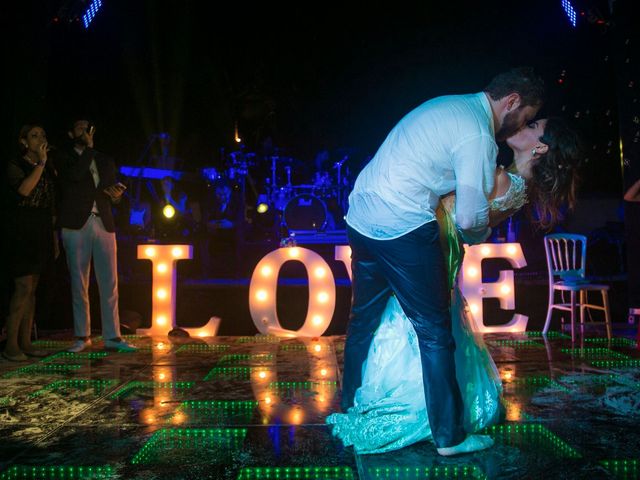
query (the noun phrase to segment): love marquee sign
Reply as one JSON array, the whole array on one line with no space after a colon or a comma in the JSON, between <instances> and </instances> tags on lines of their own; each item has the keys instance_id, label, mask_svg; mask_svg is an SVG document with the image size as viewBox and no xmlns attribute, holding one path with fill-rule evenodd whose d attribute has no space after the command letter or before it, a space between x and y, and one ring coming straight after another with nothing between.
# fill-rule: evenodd
<instances>
[{"instance_id":1,"label":"love marquee sign","mask_svg":"<svg viewBox=\"0 0 640 480\"><path fill-rule=\"evenodd\" d=\"M306 248L295 246L279 248L266 254L255 267L251 279L248 301L253 322L260 333L284 337L319 337L327 330L335 310L336 287L333 274L328 264L318 253ZM516 269L527 265L520 243L465 245L465 256L459 279L459 284L474 320L474 329L479 332L521 332L526 330L528 317L516 313L509 322L503 325L484 326L482 298L498 298L502 309L514 310L515 292L513 270L502 270L496 282L482 283L482 260L489 258L504 258ZM177 326L175 315L176 307L177 261L193 259L193 246L181 244L172 245L138 244L138 258L150 260L153 268L152 281L152 322L150 328L136 330L139 335L166 335ZM277 315L276 295L279 272L283 264L289 261L303 262L308 275L309 303L305 321L297 331L282 328ZM192 336L212 336L216 334L220 319L213 317L203 327L183 328ZM351 280L352 276L350 257L351 251L349 245L337 245L335 249L335 259L344 263Z\"/></svg>"}]
</instances>

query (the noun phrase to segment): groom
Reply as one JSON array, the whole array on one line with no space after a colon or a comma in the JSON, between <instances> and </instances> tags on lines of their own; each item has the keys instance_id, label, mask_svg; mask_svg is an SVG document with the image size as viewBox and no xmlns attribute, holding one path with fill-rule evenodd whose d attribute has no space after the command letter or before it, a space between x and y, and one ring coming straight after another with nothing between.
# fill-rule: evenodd
<instances>
[{"instance_id":1,"label":"groom","mask_svg":"<svg viewBox=\"0 0 640 480\"><path fill-rule=\"evenodd\" d=\"M534 118L541 105L544 91L542 80L528 68L519 68L497 75L481 93L438 97L419 106L404 117L389 134L371 161L361 172L350 195L347 219L349 243L352 249L353 295L345 348L342 400L341 408L344 412L354 404L354 396L362 381L362 367L389 297L394 293L414 328L418 338L429 422L438 454L453 455L487 448L492 443L490 438L476 435L467 436L463 428L463 408L461 394L456 378L446 265L440 243L435 211L442 195L456 191L455 222L465 242L472 244L483 242L490 233L488 196L493 189L497 151L496 141L505 140Z\"/></svg>"}]
</instances>

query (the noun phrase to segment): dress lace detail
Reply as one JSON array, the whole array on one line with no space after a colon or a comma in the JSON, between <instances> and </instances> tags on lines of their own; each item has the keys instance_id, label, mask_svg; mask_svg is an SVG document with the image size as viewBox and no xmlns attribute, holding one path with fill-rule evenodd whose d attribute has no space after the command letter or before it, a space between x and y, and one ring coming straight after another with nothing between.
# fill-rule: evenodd
<instances>
[{"instance_id":1,"label":"dress lace detail","mask_svg":"<svg viewBox=\"0 0 640 480\"><path fill-rule=\"evenodd\" d=\"M526 187L524 178L518 175L506 172L510 179L510 186L505 194L490 201L490 210L502 212L512 210L518 210L524 206L527 201Z\"/></svg>"}]
</instances>

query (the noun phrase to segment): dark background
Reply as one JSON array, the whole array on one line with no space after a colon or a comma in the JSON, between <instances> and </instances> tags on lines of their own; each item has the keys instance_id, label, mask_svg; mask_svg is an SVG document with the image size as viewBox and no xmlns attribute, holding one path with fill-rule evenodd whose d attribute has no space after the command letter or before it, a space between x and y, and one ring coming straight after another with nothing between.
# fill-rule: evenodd
<instances>
[{"instance_id":1,"label":"dark background","mask_svg":"<svg viewBox=\"0 0 640 480\"><path fill-rule=\"evenodd\" d=\"M236 3L225 7L222 2L147 0L106 0L87 31L74 19L83 1L27 1L0 7L4 72L0 153L5 160L17 153L17 131L25 122L42 122L53 145L63 146L70 117L78 113L92 117L97 126L96 147L114 157L119 165L136 164L151 133L168 132L172 137L171 154L183 159L182 169L194 171L205 166L223 167L222 148L227 154L241 147L233 140L236 124L246 152L256 152L255 175L269 169L261 155L279 154L293 157L309 167L317 151L327 148L335 161L348 152L353 177L402 115L428 99L440 95L481 91L494 75L513 66L533 65L547 82L548 100L540 115L560 115L570 120L583 134L588 152L578 210L567 229L587 233L601 229L615 214L623 191L619 145L618 106L622 78L615 57L621 51L610 22L609 2L596 0L572 1L579 14L577 29L571 26L559 0L518 1L393 3L382 6L336 6L322 3L290 5ZM526 247L529 267L515 273L520 282L546 283L541 234L525 226L519 239ZM612 278L623 271L624 258L613 241L591 242L589 273ZM527 286L541 291L533 295L519 295L517 308L541 321L546 301L544 288ZM204 293L187 285L182 290L196 296L178 304L180 317L204 321L193 312L184 312L187 305L201 306ZM133 287L121 291L121 306L145 313L146 307L133 299L149 297ZM615 319L625 316L624 286L618 283L612 299ZM57 320L68 326L69 311ZM507 164L510 155L503 151L499 160ZM226 303L211 300L217 312ZM341 303L347 309L348 295L342 292ZM255 265L253 257L247 259L247 272ZM304 295L298 309L304 311Z\"/></svg>"},{"instance_id":2,"label":"dark background","mask_svg":"<svg viewBox=\"0 0 640 480\"><path fill-rule=\"evenodd\" d=\"M23 123L35 120L43 122L53 144L62 144L69 117L78 112L90 115L97 124L96 147L113 155L121 165L135 163L150 133L165 132L172 134L172 153L183 159L187 171L220 162L220 149L237 150L233 135L236 122L247 150L262 153L265 138L270 138L277 151L310 162L315 152L325 147L335 156L345 149L351 151L354 171L377 148L389 130L408 110L437 95L480 91L496 73L513 66L534 65L547 81L549 96L544 113L561 114L575 121L589 143L590 155L583 192L622 195L616 116L616 101L607 2L573 2L580 14L577 28L571 27L559 0L472 2L443 2L395 3L377 7L332 6L327 4L256 5L240 2L224 7L221 2L103 0L103 6L87 31L74 18L70 6L82 3L58 1L22 2L1 16L8 61L5 75L12 85L4 90L7 127L2 130L2 150L4 158L15 153L17 131Z\"/></svg>"}]
</instances>

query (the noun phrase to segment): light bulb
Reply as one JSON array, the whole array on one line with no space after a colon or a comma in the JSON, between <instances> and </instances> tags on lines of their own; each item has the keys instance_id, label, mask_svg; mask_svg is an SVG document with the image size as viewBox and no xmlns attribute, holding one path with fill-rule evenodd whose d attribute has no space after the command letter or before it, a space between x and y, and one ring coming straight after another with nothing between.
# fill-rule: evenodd
<instances>
[{"instance_id":1,"label":"light bulb","mask_svg":"<svg viewBox=\"0 0 640 480\"><path fill-rule=\"evenodd\" d=\"M260 301L264 301L267 299L268 295L266 290L259 290L256 294L256 299Z\"/></svg>"},{"instance_id":2,"label":"light bulb","mask_svg":"<svg viewBox=\"0 0 640 480\"><path fill-rule=\"evenodd\" d=\"M316 278L324 278L326 275L326 269L323 267L317 267L314 272Z\"/></svg>"}]
</instances>

